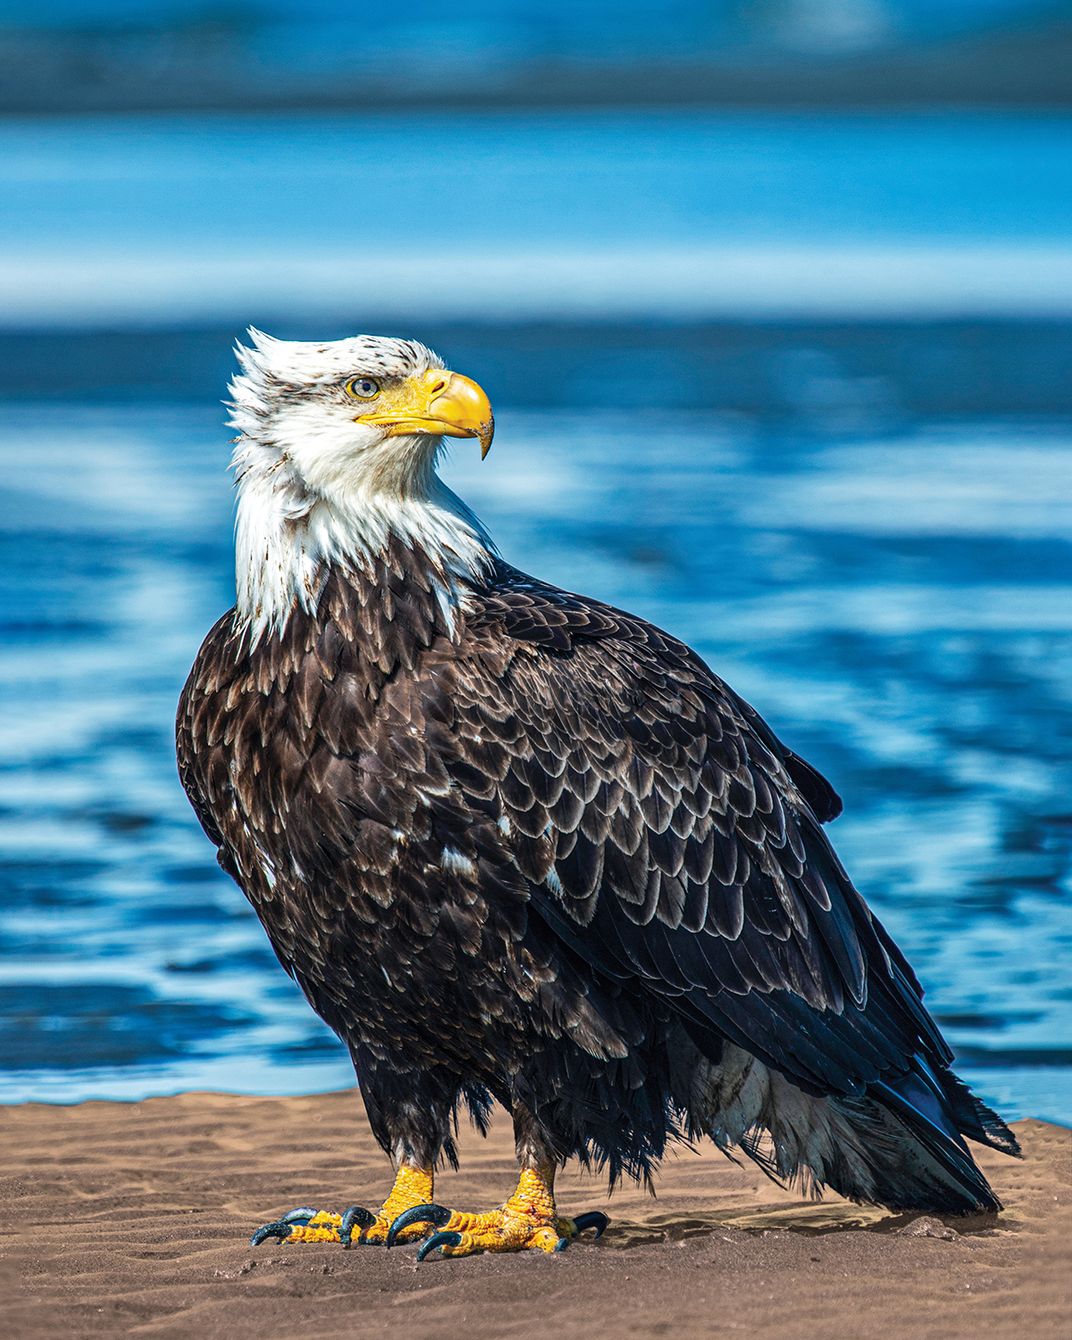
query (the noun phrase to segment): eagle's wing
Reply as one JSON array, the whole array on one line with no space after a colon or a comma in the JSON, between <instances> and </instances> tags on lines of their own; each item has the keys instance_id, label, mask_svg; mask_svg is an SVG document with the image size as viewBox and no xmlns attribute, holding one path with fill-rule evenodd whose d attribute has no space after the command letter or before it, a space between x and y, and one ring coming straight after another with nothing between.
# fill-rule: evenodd
<instances>
[{"instance_id":1,"label":"eagle's wing","mask_svg":"<svg viewBox=\"0 0 1072 1340\"><path fill-rule=\"evenodd\" d=\"M180 696L176 718L176 754L179 777L197 818L206 835L219 851L224 847L224 837L201 784L196 759L195 738L203 738L208 734L198 717L210 712L213 706L212 695L225 680L229 669L225 660L227 649L226 633L232 627L234 611L230 610L217 621L205 637Z\"/></svg>"},{"instance_id":2,"label":"eagle's wing","mask_svg":"<svg viewBox=\"0 0 1072 1340\"><path fill-rule=\"evenodd\" d=\"M921 989L906 961L855 890L820 827L840 807L832 787L780 743L763 721L683 644L638 618L542 584L503 565L469 617L475 645L494 673L457 675L445 713L453 740L448 768L474 811L496 819L531 890L531 903L559 937L598 971L640 986L673 1004L698 1044L717 1056L717 1038L726 1037L814 1094L860 1094L878 1084L888 1102L908 1107L960 1143L947 1118L950 1104L959 1109L961 1087L946 1069L953 1056L924 1007ZM988 1139L973 1111L954 1111L960 1131Z\"/></svg>"}]
</instances>

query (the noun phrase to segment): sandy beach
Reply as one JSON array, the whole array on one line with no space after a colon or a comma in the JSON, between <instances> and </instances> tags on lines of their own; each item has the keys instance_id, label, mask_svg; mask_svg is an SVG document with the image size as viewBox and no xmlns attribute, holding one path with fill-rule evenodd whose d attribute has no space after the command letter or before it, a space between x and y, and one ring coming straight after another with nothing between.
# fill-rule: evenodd
<instances>
[{"instance_id":1,"label":"sandy beach","mask_svg":"<svg viewBox=\"0 0 1072 1340\"><path fill-rule=\"evenodd\" d=\"M269 1100L195 1093L128 1104L93 1102L73 1107L30 1105L0 1109L0 1271L6 1336L147 1334L210 1337L359 1333L422 1337L568 1335L697 1337L725 1333L778 1338L977 1337L1039 1340L1072 1335L1072 1132L1033 1120L1016 1124L1027 1157L1019 1163L982 1150L978 1156L1008 1208L997 1220L928 1220L857 1207L835 1198L811 1205L781 1191L749 1167L739 1169L712 1148L682 1152L665 1163L655 1198L628 1186L609 1200L601 1183L569 1168L560 1180L560 1207L567 1213L605 1206L613 1219L602 1241L581 1240L559 1257L533 1253L416 1263L414 1248L343 1250L334 1245L247 1247L251 1228L300 1202L337 1209L355 1200L377 1204L390 1178L353 1093ZM473 1210L498 1204L511 1188L514 1169L508 1121L498 1120L488 1141L463 1130L461 1173L441 1175L436 1194L445 1203Z\"/></svg>"}]
</instances>

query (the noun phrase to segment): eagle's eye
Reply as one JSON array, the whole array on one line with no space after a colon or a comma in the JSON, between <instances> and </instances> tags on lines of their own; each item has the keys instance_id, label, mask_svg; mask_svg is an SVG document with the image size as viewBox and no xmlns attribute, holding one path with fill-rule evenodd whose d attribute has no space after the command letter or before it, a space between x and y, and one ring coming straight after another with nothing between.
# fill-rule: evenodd
<instances>
[{"instance_id":1,"label":"eagle's eye","mask_svg":"<svg viewBox=\"0 0 1072 1340\"><path fill-rule=\"evenodd\" d=\"M377 381L369 377L359 376L350 379L345 385L345 392L353 398L366 400L374 398L380 393L380 386Z\"/></svg>"}]
</instances>

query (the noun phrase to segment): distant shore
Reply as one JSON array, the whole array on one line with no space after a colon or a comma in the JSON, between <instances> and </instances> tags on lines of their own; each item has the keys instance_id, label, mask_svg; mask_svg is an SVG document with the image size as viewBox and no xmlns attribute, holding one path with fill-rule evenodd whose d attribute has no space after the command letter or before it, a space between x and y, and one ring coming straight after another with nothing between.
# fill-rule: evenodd
<instances>
[{"instance_id":1,"label":"distant shore","mask_svg":"<svg viewBox=\"0 0 1072 1340\"><path fill-rule=\"evenodd\" d=\"M1066 108L1071 105L1072 22L1058 15L1017 26L848 51L780 52L775 48L731 47L672 57L658 50L609 57L600 51L517 55L490 44L429 61L413 60L412 50L375 51L349 63L332 54L295 70L284 59L265 60L253 32L201 32L149 23L113 28L0 28L0 115L75 115L93 113L246 111L492 111L621 108L796 108L822 110L953 107Z\"/></svg>"},{"instance_id":2,"label":"distant shore","mask_svg":"<svg viewBox=\"0 0 1072 1340\"><path fill-rule=\"evenodd\" d=\"M751 1167L736 1167L710 1146L666 1160L655 1200L629 1186L607 1202L602 1184L568 1169L559 1186L563 1212L607 1206L613 1226L601 1242L580 1241L560 1258L535 1254L415 1263L413 1250L246 1246L251 1227L300 1202L333 1208L381 1197L388 1183L386 1162L372 1141L356 1094L266 1100L193 1093L141 1102L0 1108L0 1286L7 1334L227 1336L334 1334L448 1336L672 1335L675 1340L731 1333L777 1340L907 1338L1043 1340L1067 1334L1072 1321L1072 1131L1033 1120L1015 1125L1027 1157L1020 1163L981 1149L975 1152L1007 1207L998 1219L924 1219L853 1206L834 1197L814 1205L779 1190ZM500 1118L487 1141L464 1129L461 1173L441 1176L437 1197L466 1210L489 1207L506 1197L514 1172L509 1125Z\"/></svg>"},{"instance_id":3,"label":"distant shore","mask_svg":"<svg viewBox=\"0 0 1072 1340\"><path fill-rule=\"evenodd\" d=\"M452 321L396 312L376 313L361 309L366 328L414 332L495 388L496 404L512 409L643 411L630 378L654 359L674 372L659 382L660 410L742 413L773 420L832 417L845 425L895 425L920 417L1072 415L1072 320L1030 318L843 320L580 321ZM80 405L123 402L185 402L214 407L231 371L233 342L243 334L243 321L236 318L172 328L151 327L13 328L0 325L0 395L12 403L29 400L64 401ZM352 330L343 313L296 317L265 310L256 323L294 339L339 338Z\"/></svg>"}]
</instances>

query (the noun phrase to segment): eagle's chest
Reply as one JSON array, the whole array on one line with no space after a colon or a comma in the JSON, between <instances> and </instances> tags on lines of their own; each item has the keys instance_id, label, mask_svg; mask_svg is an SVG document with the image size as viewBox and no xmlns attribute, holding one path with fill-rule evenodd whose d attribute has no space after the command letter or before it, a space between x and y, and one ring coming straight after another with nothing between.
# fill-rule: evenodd
<instances>
[{"instance_id":1,"label":"eagle's chest","mask_svg":"<svg viewBox=\"0 0 1072 1340\"><path fill-rule=\"evenodd\" d=\"M389 997L395 1017L410 1008L428 1011L428 982L452 983L470 999L477 980L488 978L493 998L520 971L511 960L524 917L525 887L504 848L494 815L474 806L457 773L469 739L457 708L464 682L485 673L487 653L479 634L468 631L463 645L442 622L441 603L417 582L403 584L389 599L331 579L315 616L293 616L283 634L244 652L224 625L201 653L183 708L191 786L220 836L221 863L234 875L258 913L279 956L330 1023L340 1010L352 1016L344 1031L365 1035L375 1020L353 1021L352 1014Z\"/></svg>"},{"instance_id":2,"label":"eagle's chest","mask_svg":"<svg viewBox=\"0 0 1072 1340\"><path fill-rule=\"evenodd\" d=\"M261 695L245 684L235 692L234 726L224 729L215 766L231 800L230 842L243 859L243 873L256 883L259 874L268 898L283 877L292 889L323 890L333 884L356 896L361 872L396 878L421 858L424 842L431 834L435 804L450 790L445 768L428 745L426 725L412 673L399 674L387 692L371 697L367 678L352 667L309 690L304 665L290 682ZM373 896L386 896L378 885Z\"/></svg>"},{"instance_id":3,"label":"eagle's chest","mask_svg":"<svg viewBox=\"0 0 1072 1340\"><path fill-rule=\"evenodd\" d=\"M391 1046L400 1028L425 1037L445 1002L451 1030L481 1001L480 1018L490 1000L503 1017L511 1011L509 984L521 971L515 939L516 913L485 887L485 870L472 845L474 819L429 751L427 735L384 705L366 719L366 734L351 752L341 753L304 725L297 736L308 746L309 765L286 778L264 779L273 794L245 800L234 846L241 855L241 882L282 961L298 980L320 1014L342 1035ZM289 729L279 717L279 733Z\"/></svg>"},{"instance_id":4,"label":"eagle's chest","mask_svg":"<svg viewBox=\"0 0 1072 1340\"><path fill-rule=\"evenodd\" d=\"M428 719L426 669L420 658L371 692L369 676L354 658L329 679L312 656L296 666L288 681L260 694L248 678L231 688L232 724L224 729L213 753L214 786L229 793L224 835L235 873L285 962L305 975L346 965L354 975L400 976L416 954L435 956L445 935L480 943L473 910L481 879L477 863L466 854L473 818L449 776L450 743L441 724Z\"/></svg>"}]
</instances>

